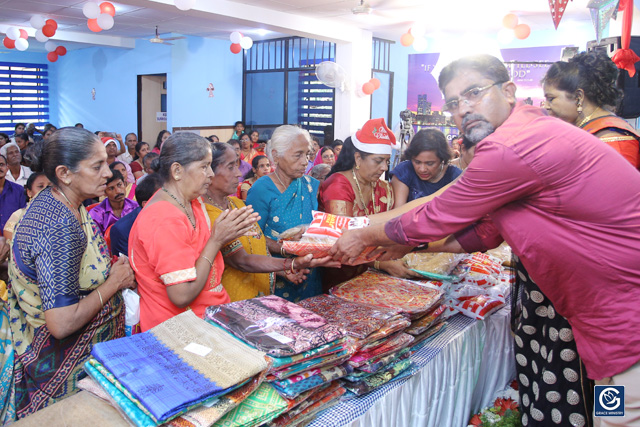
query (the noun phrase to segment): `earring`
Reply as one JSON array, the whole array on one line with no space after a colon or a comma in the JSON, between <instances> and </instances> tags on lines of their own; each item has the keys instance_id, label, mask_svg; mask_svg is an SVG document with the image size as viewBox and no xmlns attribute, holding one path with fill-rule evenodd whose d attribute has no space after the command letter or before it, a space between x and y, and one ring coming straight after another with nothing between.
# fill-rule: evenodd
<instances>
[{"instance_id":1,"label":"earring","mask_svg":"<svg viewBox=\"0 0 640 427\"><path fill-rule=\"evenodd\" d=\"M578 101L577 109L577 113L580 114L582 114L583 111L582 106L582 102L580 101Z\"/></svg>"},{"instance_id":2,"label":"earring","mask_svg":"<svg viewBox=\"0 0 640 427\"><path fill-rule=\"evenodd\" d=\"M361 169L360 168L359 165L356 165L355 168L357 170Z\"/></svg>"},{"instance_id":3,"label":"earring","mask_svg":"<svg viewBox=\"0 0 640 427\"><path fill-rule=\"evenodd\" d=\"M182 179L178 176L175 176L173 177L175 181L179 181Z\"/></svg>"},{"instance_id":4,"label":"earring","mask_svg":"<svg viewBox=\"0 0 640 427\"><path fill-rule=\"evenodd\" d=\"M64 181L64 184L68 186L69 184L70 186L70 181Z\"/></svg>"}]
</instances>

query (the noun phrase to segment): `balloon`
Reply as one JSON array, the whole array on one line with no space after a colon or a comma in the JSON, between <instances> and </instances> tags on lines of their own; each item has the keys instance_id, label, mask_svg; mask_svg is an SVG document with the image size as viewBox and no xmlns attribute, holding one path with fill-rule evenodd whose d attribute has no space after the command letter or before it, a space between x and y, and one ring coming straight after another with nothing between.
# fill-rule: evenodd
<instances>
[{"instance_id":1,"label":"balloon","mask_svg":"<svg viewBox=\"0 0 640 427\"><path fill-rule=\"evenodd\" d=\"M242 38L243 37L241 33L237 31L235 31L230 34L230 41L235 44L239 44Z\"/></svg>"},{"instance_id":2,"label":"balloon","mask_svg":"<svg viewBox=\"0 0 640 427\"><path fill-rule=\"evenodd\" d=\"M426 39L422 37L418 38L416 38L413 43L413 46L416 51L421 52L426 50L428 45L428 43Z\"/></svg>"},{"instance_id":3,"label":"balloon","mask_svg":"<svg viewBox=\"0 0 640 427\"><path fill-rule=\"evenodd\" d=\"M50 39L42 33L42 29L38 29L35 34L35 37L37 41L44 43L48 41Z\"/></svg>"},{"instance_id":4,"label":"balloon","mask_svg":"<svg viewBox=\"0 0 640 427\"><path fill-rule=\"evenodd\" d=\"M14 27L9 27L6 31L6 36L12 40L17 40L20 36L20 32L18 28Z\"/></svg>"},{"instance_id":5,"label":"balloon","mask_svg":"<svg viewBox=\"0 0 640 427\"><path fill-rule=\"evenodd\" d=\"M375 88L374 84L370 82L367 82L362 85L362 92L367 95L368 95L372 94L375 90Z\"/></svg>"},{"instance_id":6,"label":"balloon","mask_svg":"<svg viewBox=\"0 0 640 427\"><path fill-rule=\"evenodd\" d=\"M49 52L54 52L58 46L57 44L52 41L49 41L45 43L45 49Z\"/></svg>"},{"instance_id":7,"label":"balloon","mask_svg":"<svg viewBox=\"0 0 640 427\"><path fill-rule=\"evenodd\" d=\"M374 86L374 90L376 90L380 88L381 84L380 80L376 78L372 78L369 82L373 84Z\"/></svg>"},{"instance_id":8,"label":"balloon","mask_svg":"<svg viewBox=\"0 0 640 427\"><path fill-rule=\"evenodd\" d=\"M401 41L402 46L408 47L409 46L414 42L414 37L411 33L407 32L401 36L400 43Z\"/></svg>"},{"instance_id":9,"label":"balloon","mask_svg":"<svg viewBox=\"0 0 640 427\"><path fill-rule=\"evenodd\" d=\"M49 25L53 27L55 32L56 29L57 31L58 26L57 22L55 20L51 19L47 19L45 22L45 25Z\"/></svg>"},{"instance_id":10,"label":"balloon","mask_svg":"<svg viewBox=\"0 0 640 427\"><path fill-rule=\"evenodd\" d=\"M426 25L422 23L416 22L409 30L411 34L414 38L420 38L424 36L425 35L427 30Z\"/></svg>"},{"instance_id":11,"label":"balloon","mask_svg":"<svg viewBox=\"0 0 640 427\"><path fill-rule=\"evenodd\" d=\"M36 29L40 29L46 24L45 19L42 15L35 15L31 17L30 22L31 26Z\"/></svg>"},{"instance_id":12,"label":"balloon","mask_svg":"<svg viewBox=\"0 0 640 427\"><path fill-rule=\"evenodd\" d=\"M97 23L100 28L104 30L108 30L111 29L114 25L114 19L110 14L106 13L102 13L98 16L97 21Z\"/></svg>"},{"instance_id":13,"label":"balloon","mask_svg":"<svg viewBox=\"0 0 640 427\"><path fill-rule=\"evenodd\" d=\"M105 14L105 13L113 17L115 16L116 12L115 8L113 4L109 2L104 2L99 5L100 12L101 14Z\"/></svg>"},{"instance_id":14,"label":"balloon","mask_svg":"<svg viewBox=\"0 0 640 427\"><path fill-rule=\"evenodd\" d=\"M96 3L93 2L89 2L84 4L82 10L83 10L83 14L89 19L96 19L100 14L100 6Z\"/></svg>"},{"instance_id":15,"label":"balloon","mask_svg":"<svg viewBox=\"0 0 640 427\"><path fill-rule=\"evenodd\" d=\"M28 35L27 31L23 29L19 29L20 34L20 38L24 39L28 39Z\"/></svg>"},{"instance_id":16,"label":"balloon","mask_svg":"<svg viewBox=\"0 0 640 427\"><path fill-rule=\"evenodd\" d=\"M526 24L518 24L514 29L514 33L516 37L517 38L523 40L529 37L531 31L530 27Z\"/></svg>"},{"instance_id":17,"label":"balloon","mask_svg":"<svg viewBox=\"0 0 640 427\"><path fill-rule=\"evenodd\" d=\"M504 27L510 29L514 29L518 24L518 16L514 14L510 13L503 17L503 21L502 22Z\"/></svg>"},{"instance_id":18,"label":"balloon","mask_svg":"<svg viewBox=\"0 0 640 427\"><path fill-rule=\"evenodd\" d=\"M242 49L241 45L237 43L233 43L232 45L231 43L230 49L232 53L236 54L240 53L240 52Z\"/></svg>"},{"instance_id":19,"label":"balloon","mask_svg":"<svg viewBox=\"0 0 640 427\"><path fill-rule=\"evenodd\" d=\"M94 32L98 32L102 31L102 28L98 25L97 20L98 19L88 19L87 24L89 29Z\"/></svg>"},{"instance_id":20,"label":"balloon","mask_svg":"<svg viewBox=\"0 0 640 427\"><path fill-rule=\"evenodd\" d=\"M253 45L253 41L250 37L246 36L241 38L240 45L241 47L246 50L250 49Z\"/></svg>"},{"instance_id":21,"label":"balloon","mask_svg":"<svg viewBox=\"0 0 640 427\"><path fill-rule=\"evenodd\" d=\"M49 52L47 55L47 59L51 62L56 62L58 59L58 55L54 52Z\"/></svg>"},{"instance_id":22,"label":"balloon","mask_svg":"<svg viewBox=\"0 0 640 427\"><path fill-rule=\"evenodd\" d=\"M15 41L15 48L19 51L25 51L29 46L28 40L24 38L19 38L19 39Z\"/></svg>"},{"instance_id":23,"label":"balloon","mask_svg":"<svg viewBox=\"0 0 640 427\"><path fill-rule=\"evenodd\" d=\"M179 9L185 11L191 9L195 4L195 0L174 0L175 2L175 6Z\"/></svg>"},{"instance_id":24,"label":"balloon","mask_svg":"<svg viewBox=\"0 0 640 427\"><path fill-rule=\"evenodd\" d=\"M15 41L11 39L8 36L3 39L3 43L6 48L11 49L15 48Z\"/></svg>"},{"instance_id":25,"label":"balloon","mask_svg":"<svg viewBox=\"0 0 640 427\"><path fill-rule=\"evenodd\" d=\"M63 46L59 46L55 49L55 53L60 56L63 56L67 53L67 49Z\"/></svg>"},{"instance_id":26,"label":"balloon","mask_svg":"<svg viewBox=\"0 0 640 427\"><path fill-rule=\"evenodd\" d=\"M43 27L42 28L42 33L47 37L52 37L55 33L55 28L52 26L48 24Z\"/></svg>"}]
</instances>

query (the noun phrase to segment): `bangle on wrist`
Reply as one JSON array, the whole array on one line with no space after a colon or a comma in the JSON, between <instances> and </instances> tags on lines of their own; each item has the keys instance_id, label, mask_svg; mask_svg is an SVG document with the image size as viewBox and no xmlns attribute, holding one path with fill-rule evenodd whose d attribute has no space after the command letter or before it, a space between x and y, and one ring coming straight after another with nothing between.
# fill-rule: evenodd
<instances>
[{"instance_id":1,"label":"bangle on wrist","mask_svg":"<svg viewBox=\"0 0 640 427\"><path fill-rule=\"evenodd\" d=\"M100 289L96 289L97 294L98 293L100 301L101 307L104 307L104 304L102 296L99 290Z\"/></svg>"},{"instance_id":2,"label":"bangle on wrist","mask_svg":"<svg viewBox=\"0 0 640 427\"><path fill-rule=\"evenodd\" d=\"M378 270L380 270L380 261L376 261L378 260L374 261L374 268Z\"/></svg>"},{"instance_id":3,"label":"bangle on wrist","mask_svg":"<svg viewBox=\"0 0 640 427\"><path fill-rule=\"evenodd\" d=\"M286 259L287 255L285 251L283 244L280 249L281 256Z\"/></svg>"},{"instance_id":4,"label":"bangle on wrist","mask_svg":"<svg viewBox=\"0 0 640 427\"><path fill-rule=\"evenodd\" d=\"M283 261L283 269L282 269L285 274L287 272L286 261L287 263L287 258L284 258Z\"/></svg>"},{"instance_id":5,"label":"bangle on wrist","mask_svg":"<svg viewBox=\"0 0 640 427\"><path fill-rule=\"evenodd\" d=\"M291 274L295 274L294 268L294 264L295 258L293 258L291 259L292 263L291 261L291 267L290 265L291 271L290 269Z\"/></svg>"},{"instance_id":6,"label":"bangle on wrist","mask_svg":"<svg viewBox=\"0 0 640 427\"><path fill-rule=\"evenodd\" d=\"M202 258L206 260L210 265L210 270L213 266L213 262L207 257L203 255L201 255L200 258Z\"/></svg>"}]
</instances>

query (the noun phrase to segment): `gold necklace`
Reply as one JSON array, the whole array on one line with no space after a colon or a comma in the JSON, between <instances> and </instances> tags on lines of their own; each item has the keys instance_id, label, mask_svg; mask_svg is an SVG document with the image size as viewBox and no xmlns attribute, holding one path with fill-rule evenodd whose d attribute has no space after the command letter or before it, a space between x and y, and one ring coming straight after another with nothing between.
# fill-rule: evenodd
<instances>
[{"instance_id":1,"label":"gold necklace","mask_svg":"<svg viewBox=\"0 0 640 427\"><path fill-rule=\"evenodd\" d=\"M210 203L214 206L222 210L223 211L230 208L230 203L229 198L225 196L226 204L226 208L225 206L221 206L214 201L211 196L207 193L206 196Z\"/></svg>"},{"instance_id":2,"label":"gold necklace","mask_svg":"<svg viewBox=\"0 0 640 427\"><path fill-rule=\"evenodd\" d=\"M600 107L596 107L596 109L589 115L584 118L577 126L577 127L582 128L585 124L589 122L593 116L597 112L601 109Z\"/></svg>"},{"instance_id":3,"label":"gold necklace","mask_svg":"<svg viewBox=\"0 0 640 427\"><path fill-rule=\"evenodd\" d=\"M365 205L362 191L357 177L354 169L352 168L353 177L356 184L356 188L357 188L363 210L365 212L365 216L371 215L368 209ZM376 206L375 200L374 187L375 186L371 185L371 202L373 205L374 215L380 212L380 208Z\"/></svg>"},{"instance_id":4,"label":"gold necklace","mask_svg":"<svg viewBox=\"0 0 640 427\"><path fill-rule=\"evenodd\" d=\"M165 192L182 207L186 214L194 230L196 229L196 224L195 219L194 217L193 221L185 205L176 198L178 197L175 196L165 188L163 186L162 190Z\"/></svg>"},{"instance_id":5,"label":"gold necklace","mask_svg":"<svg viewBox=\"0 0 640 427\"><path fill-rule=\"evenodd\" d=\"M56 192L57 193L63 197L69 207L76 218L80 221L80 216L79 212L78 207L74 207L73 205L64 193L64 192L57 187L53 187L53 188Z\"/></svg>"},{"instance_id":6,"label":"gold necklace","mask_svg":"<svg viewBox=\"0 0 640 427\"><path fill-rule=\"evenodd\" d=\"M279 176L278 172L278 168L276 168L276 170L274 172L278 180L284 189L285 191L288 188L283 182Z\"/></svg>"}]
</instances>

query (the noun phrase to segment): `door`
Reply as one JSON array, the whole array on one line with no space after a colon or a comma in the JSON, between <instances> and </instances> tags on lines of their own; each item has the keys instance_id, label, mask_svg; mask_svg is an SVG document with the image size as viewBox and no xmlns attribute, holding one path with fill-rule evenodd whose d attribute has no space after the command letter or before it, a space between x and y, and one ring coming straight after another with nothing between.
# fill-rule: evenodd
<instances>
[{"instance_id":1,"label":"door","mask_svg":"<svg viewBox=\"0 0 640 427\"><path fill-rule=\"evenodd\" d=\"M155 75L138 75L138 140L148 142L151 148L155 147L158 134L163 130L167 130L167 95L166 84L167 78L166 74L157 74Z\"/></svg>"}]
</instances>

